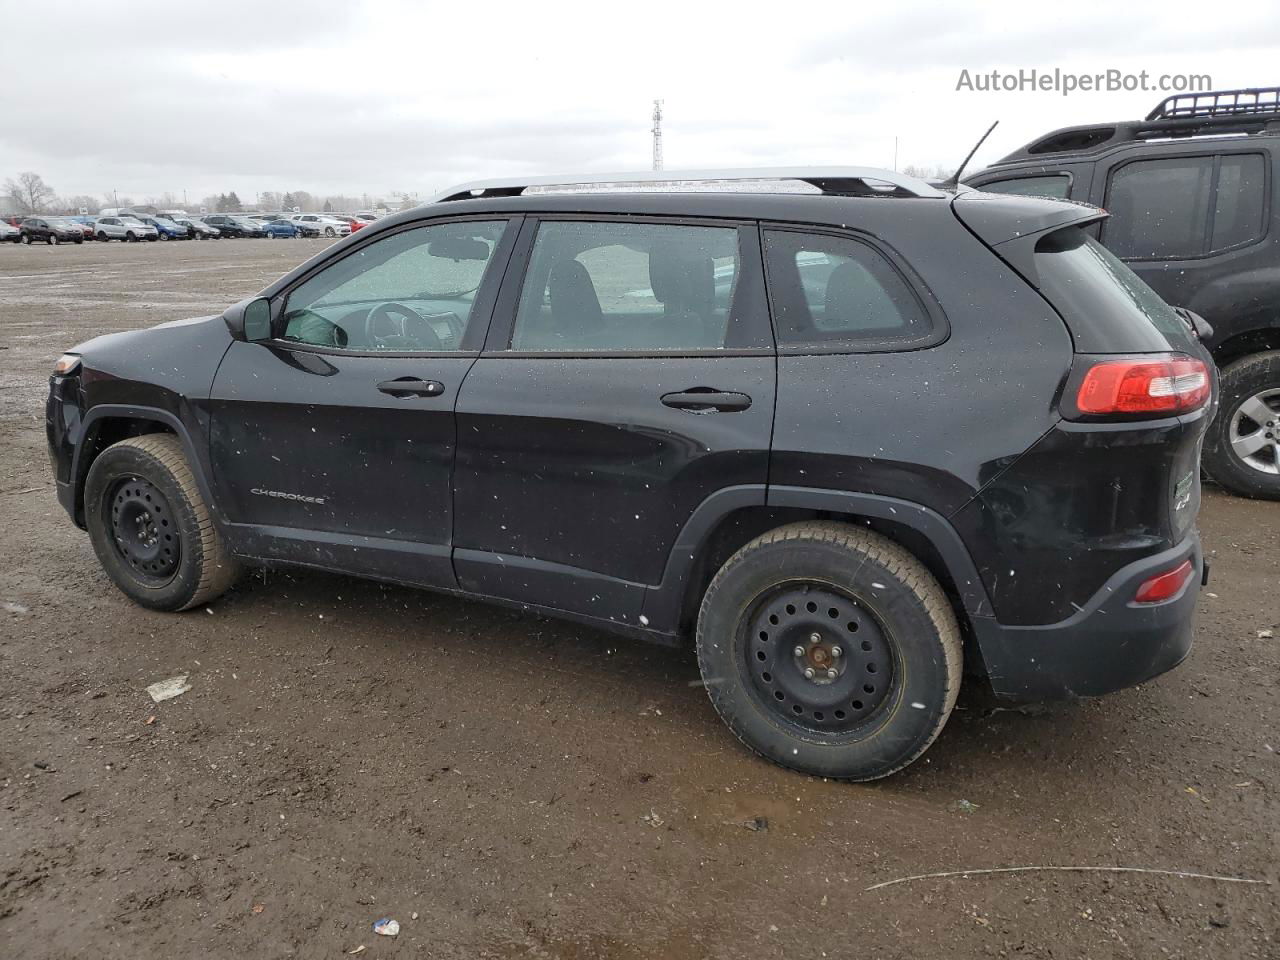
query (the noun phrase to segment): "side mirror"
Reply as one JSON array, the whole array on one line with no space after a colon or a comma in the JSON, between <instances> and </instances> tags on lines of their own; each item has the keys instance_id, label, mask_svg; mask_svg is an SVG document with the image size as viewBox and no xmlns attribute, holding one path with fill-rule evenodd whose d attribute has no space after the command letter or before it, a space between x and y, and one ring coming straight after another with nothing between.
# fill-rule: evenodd
<instances>
[{"instance_id":1,"label":"side mirror","mask_svg":"<svg viewBox=\"0 0 1280 960\"><path fill-rule=\"evenodd\" d=\"M267 340L271 338L271 316L270 301L265 298L258 298L246 305L244 312L244 327L245 339L250 342Z\"/></svg>"},{"instance_id":2,"label":"side mirror","mask_svg":"<svg viewBox=\"0 0 1280 960\"><path fill-rule=\"evenodd\" d=\"M267 340L271 338L271 319L270 300L260 297L254 299L243 301L229 308L224 312L223 317L231 334L235 339L251 342Z\"/></svg>"}]
</instances>

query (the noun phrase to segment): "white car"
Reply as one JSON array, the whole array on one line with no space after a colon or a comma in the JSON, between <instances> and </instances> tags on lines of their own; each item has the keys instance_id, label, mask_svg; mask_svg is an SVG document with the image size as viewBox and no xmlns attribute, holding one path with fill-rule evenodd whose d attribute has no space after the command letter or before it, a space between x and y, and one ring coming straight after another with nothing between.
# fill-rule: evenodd
<instances>
[{"instance_id":1,"label":"white car","mask_svg":"<svg viewBox=\"0 0 1280 960\"><path fill-rule=\"evenodd\" d=\"M156 227L145 223L132 216L125 215L101 216L94 221L94 237L102 242L117 239L127 242L146 240L153 241L157 240L159 235Z\"/></svg>"},{"instance_id":2,"label":"white car","mask_svg":"<svg viewBox=\"0 0 1280 960\"><path fill-rule=\"evenodd\" d=\"M21 233L19 229L13 226L4 220L0 220L0 242L11 242L15 244L19 242Z\"/></svg>"},{"instance_id":3,"label":"white car","mask_svg":"<svg viewBox=\"0 0 1280 960\"><path fill-rule=\"evenodd\" d=\"M351 227L349 223L323 214L294 214L288 217L289 221L294 223L304 236L322 236L329 237L348 236L351 232Z\"/></svg>"}]
</instances>

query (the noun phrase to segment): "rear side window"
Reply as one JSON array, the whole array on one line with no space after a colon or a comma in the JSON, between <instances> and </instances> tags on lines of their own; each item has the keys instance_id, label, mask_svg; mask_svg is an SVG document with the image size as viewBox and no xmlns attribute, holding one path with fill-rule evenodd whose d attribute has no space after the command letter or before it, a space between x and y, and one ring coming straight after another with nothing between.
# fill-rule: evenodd
<instances>
[{"instance_id":1,"label":"rear side window","mask_svg":"<svg viewBox=\"0 0 1280 960\"><path fill-rule=\"evenodd\" d=\"M612 352L721 349L734 340L730 324L730 308L740 271L738 230L733 227L607 222L547 222L540 224L527 271L513 331L511 349L529 351Z\"/></svg>"},{"instance_id":2,"label":"rear side window","mask_svg":"<svg viewBox=\"0 0 1280 960\"><path fill-rule=\"evenodd\" d=\"M1187 326L1177 313L1112 252L1076 227L1069 227L1043 237L1036 245L1035 262L1042 292L1069 324L1080 352L1193 350L1194 342Z\"/></svg>"},{"instance_id":3,"label":"rear side window","mask_svg":"<svg viewBox=\"0 0 1280 960\"><path fill-rule=\"evenodd\" d=\"M977 188L982 191L1023 196L1036 196L1057 199L1067 199L1071 182L1068 174L1054 174L1044 176L1022 177L985 183Z\"/></svg>"},{"instance_id":4,"label":"rear side window","mask_svg":"<svg viewBox=\"0 0 1280 960\"><path fill-rule=\"evenodd\" d=\"M1121 258L1151 260L1190 258L1251 242L1264 235L1265 183L1263 157L1257 154L1234 154L1219 156L1185 157L1134 161L1119 168L1112 174L1105 203L1111 216L1103 228L1103 240Z\"/></svg>"},{"instance_id":5,"label":"rear side window","mask_svg":"<svg viewBox=\"0 0 1280 960\"><path fill-rule=\"evenodd\" d=\"M1222 156L1218 176L1213 226L1210 249L1218 250L1249 242L1263 235L1263 217L1265 208L1263 187L1265 180L1262 155L1255 154Z\"/></svg>"},{"instance_id":6,"label":"rear side window","mask_svg":"<svg viewBox=\"0 0 1280 960\"><path fill-rule=\"evenodd\" d=\"M863 349L898 349L928 341L934 332L931 317L901 272L880 252L869 244L847 237L786 230L765 230L764 245L770 299L779 346Z\"/></svg>"}]
</instances>

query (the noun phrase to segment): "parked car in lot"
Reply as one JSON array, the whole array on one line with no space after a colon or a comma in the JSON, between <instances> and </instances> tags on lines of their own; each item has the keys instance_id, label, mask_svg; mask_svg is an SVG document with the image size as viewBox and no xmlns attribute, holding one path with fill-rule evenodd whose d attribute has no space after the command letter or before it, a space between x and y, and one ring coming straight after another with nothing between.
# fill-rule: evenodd
<instances>
[{"instance_id":1,"label":"parked car in lot","mask_svg":"<svg viewBox=\"0 0 1280 960\"><path fill-rule=\"evenodd\" d=\"M78 225L85 240L93 240L95 235L95 231L93 219L92 217L78 215L66 217L67 220Z\"/></svg>"},{"instance_id":2,"label":"parked car in lot","mask_svg":"<svg viewBox=\"0 0 1280 960\"><path fill-rule=\"evenodd\" d=\"M35 242L42 242L50 244L56 244L64 242L83 243L84 235L79 225L63 217L28 217L23 220L19 229L22 242L28 244Z\"/></svg>"},{"instance_id":3,"label":"parked car in lot","mask_svg":"<svg viewBox=\"0 0 1280 960\"><path fill-rule=\"evenodd\" d=\"M295 214L288 218L307 236L322 236L330 238L349 235L352 231L350 224L326 214Z\"/></svg>"},{"instance_id":4,"label":"parked car in lot","mask_svg":"<svg viewBox=\"0 0 1280 960\"><path fill-rule=\"evenodd\" d=\"M130 215L121 215L117 216L100 216L95 222L95 238L100 241L108 241L114 239L129 242L145 240L154 241L158 239L158 232L154 226L144 223L137 218Z\"/></svg>"},{"instance_id":5,"label":"parked car in lot","mask_svg":"<svg viewBox=\"0 0 1280 960\"><path fill-rule=\"evenodd\" d=\"M1201 496L1197 453L1214 405L1212 361L1182 317L1086 232L1107 214L1084 204L939 189L895 172L857 167L491 181L452 188L432 203L385 219L295 269L221 317L99 337L62 356L51 379L46 419L58 496L118 588L143 606L166 611L202 606L232 585L241 562L291 562L479 597L669 644L693 644L712 703L737 737L773 761L819 776L867 780L893 773L924 753L954 707L965 659L1011 700L1097 695L1159 675L1186 657L1205 564L1195 524Z\"/></svg>"},{"instance_id":6,"label":"parked car in lot","mask_svg":"<svg viewBox=\"0 0 1280 960\"><path fill-rule=\"evenodd\" d=\"M263 227L268 238L295 238L302 235L295 224L289 220L282 217L263 222Z\"/></svg>"},{"instance_id":7,"label":"parked car in lot","mask_svg":"<svg viewBox=\"0 0 1280 960\"><path fill-rule=\"evenodd\" d=\"M219 230L221 235L225 237L265 237L266 234L261 223L246 216L234 215L215 214L202 218L206 224Z\"/></svg>"},{"instance_id":8,"label":"parked car in lot","mask_svg":"<svg viewBox=\"0 0 1280 960\"><path fill-rule=\"evenodd\" d=\"M195 217L180 217L174 221L181 224L187 228L192 237L196 239L215 239L221 236L220 230Z\"/></svg>"},{"instance_id":9,"label":"parked car in lot","mask_svg":"<svg viewBox=\"0 0 1280 960\"><path fill-rule=\"evenodd\" d=\"M1280 87L1168 97L1143 120L1065 128L1043 136L965 181L984 191L1062 197L1104 206L1112 216L1089 230L1164 299L1201 315L1210 323L1204 340L1222 371L1222 409L1206 437L1204 454L1208 473L1230 491L1247 496L1280 499Z\"/></svg>"},{"instance_id":10,"label":"parked car in lot","mask_svg":"<svg viewBox=\"0 0 1280 960\"><path fill-rule=\"evenodd\" d=\"M6 221L0 220L0 243L6 242L19 243L21 239L21 232L19 228L13 226Z\"/></svg>"},{"instance_id":11,"label":"parked car in lot","mask_svg":"<svg viewBox=\"0 0 1280 960\"><path fill-rule=\"evenodd\" d=\"M368 225L369 221L363 220L357 217L338 214L330 214L329 217L333 219L348 224L352 233Z\"/></svg>"},{"instance_id":12,"label":"parked car in lot","mask_svg":"<svg viewBox=\"0 0 1280 960\"><path fill-rule=\"evenodd\" d=\"M190 239L190 234L187 227L167 218L141 215L136 218L144 223L154 227L160 240Z\"/></svg>"}]
</instances>

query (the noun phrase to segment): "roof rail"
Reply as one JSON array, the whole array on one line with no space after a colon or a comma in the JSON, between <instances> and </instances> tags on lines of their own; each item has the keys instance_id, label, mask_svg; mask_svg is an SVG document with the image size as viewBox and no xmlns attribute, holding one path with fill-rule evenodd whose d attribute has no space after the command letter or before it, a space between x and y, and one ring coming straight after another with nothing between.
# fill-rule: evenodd
<instances>
[{"instance_id":1,"label":"roof rail","mask_svg":"<svg viewBox=\"0 0 1280 960\"><path fill-rule=\"evenodd\" d=\"M1146 117L1147 121L1183 118L1194 118L1267 114L1280 117L1280 87L1259 87L1214 92L1179 94L1168 97L1155 107Z\"/></svg>"},{"instance_id":2,"label":"roof rail","mask_svg":"<svg viewBox=\"0 0 1280 960\"><path fill-rule=\"evenodd\" d=\"M453 186L431 198L430 203L485 197L560 194L659 192L666 193L711 192L788 193L815 193L844 196L944 197L944 193L920 179L881 168L836 166L832 167L795 167L581 174L486 180Z\"/></svg>"}]
</instances>

